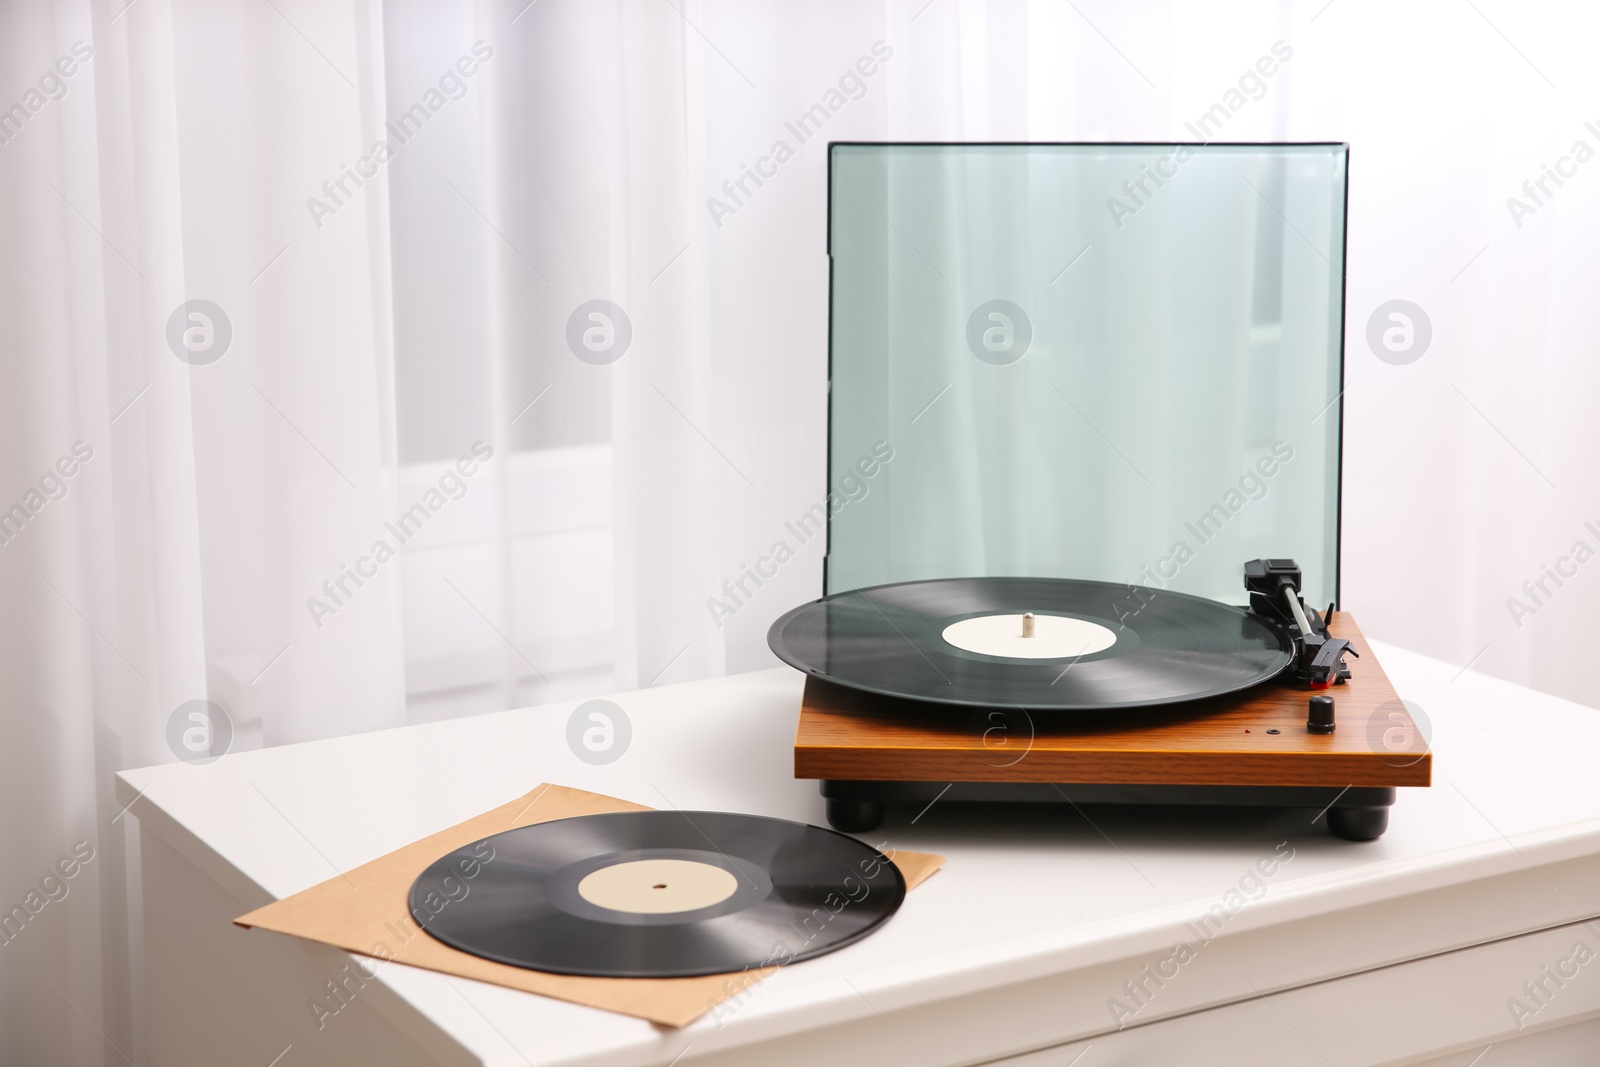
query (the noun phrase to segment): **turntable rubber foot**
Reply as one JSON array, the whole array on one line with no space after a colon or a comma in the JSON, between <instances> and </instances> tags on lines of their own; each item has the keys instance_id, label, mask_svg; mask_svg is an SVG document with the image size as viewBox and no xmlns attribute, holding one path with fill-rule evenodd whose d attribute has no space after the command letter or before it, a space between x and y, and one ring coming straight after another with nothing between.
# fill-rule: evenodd
<instances>
[{"instance_id":1,"label":"turntable rubber foot","mask_svg":"<svg viewBox=\"0 0 1600 1067\"><path fill-rule=\"evenodd\" d=\"M883 802L830 798L825 799L826 820L834 829L849 833L863 833L877 828L886 814Z\"/></svg>"},{"instance_id":2,"label":"turntable rubber foot","mask_svg":"<svg viewBox=\"0 0 1600 1067\"><path fill-rule=\"evenodd\" d=\"M1327 815L1329 829L1338 838L1355 841L1370 841L1381 837L1387 828L1389 812L1387 807L1333 807Z\"/></svg>"}]
</instances>

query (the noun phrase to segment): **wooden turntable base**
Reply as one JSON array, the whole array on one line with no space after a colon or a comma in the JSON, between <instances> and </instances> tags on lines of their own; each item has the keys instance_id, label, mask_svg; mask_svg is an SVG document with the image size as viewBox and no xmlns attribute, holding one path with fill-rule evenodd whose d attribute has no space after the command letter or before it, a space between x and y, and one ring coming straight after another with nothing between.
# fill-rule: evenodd
<instances>
[{"instance_id":1,"label":"wooden turntable base","mask_svg":"<svg viewBox=\"0 0 1600 1067\"><path fill-rule=\"evenodd\" d=\"M1154 709L1113 712L1023 712L960 707L874 695L813 678L806 682L795 746L795 777L822 780L828 797L915 799L922 794L912 783L1075 783L1099 787L1254 787L1261 800L1227 798L1251 795L1252 790L1156 791L1145 797L1116 796L1148 802L1267 803L1270 797L1322 797L1342 792L1357 806L1387 806L1397 786L1429 786L1432 760L1426 741L1348 613L1336 612L1329 619L1329 632L1350 641L1359 658L1351 659L1351 680L1324 691L1335 698L1336 732L1322 735L1307 732L1309 690L1272 682L1240 694Z\"/></svg>"}]
</instances>

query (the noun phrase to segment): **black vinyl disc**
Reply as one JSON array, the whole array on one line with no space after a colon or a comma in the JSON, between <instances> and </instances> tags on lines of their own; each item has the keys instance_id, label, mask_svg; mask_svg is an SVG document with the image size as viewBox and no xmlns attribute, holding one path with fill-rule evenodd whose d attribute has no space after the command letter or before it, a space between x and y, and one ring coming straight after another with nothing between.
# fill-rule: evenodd
<instances>
[{"instance_id":1,"label":"black vinyl disc","mask_svg":"<svg viewBox=\"0 0 1600 1067\"><path fill-rule=\"evenodd\" d=\"M1273 678L1290 663L1292 645L1286 633L1250 612L1196 596L1124 584L1045 578L985 577L895 583L835 594L801 606L780 617L769 630L768 644L780 659L810 675L851 688L878 694L946 704L1070 711L1099 711L1149 707L1233 693ZM1014 617L1033 613L1043 636L1065 634L1043 649L1064 654L1023 658L986 652L981 641L964 648L946 639L955 623L982 628L992 616ZM1007 652L1031 645L1012 641Z\"/></svg>"},{"instance_id":2,"label":"black vinyl disc","mask_svg":"<svg viewBox=\"0 0 1600 1067\"><path fill-rule=\"evenodd\" d=\"M496 834L438 859L419 876L409 893L412 915L428 934L457 949L505 964L554 973L611 977L687 977L784 964L836 950L868 934L897 911L907 889L900 869L875 849L835 831L778 819L719 812L638 811L589 815L540 823Z\"/></svg>"}]
</instances>

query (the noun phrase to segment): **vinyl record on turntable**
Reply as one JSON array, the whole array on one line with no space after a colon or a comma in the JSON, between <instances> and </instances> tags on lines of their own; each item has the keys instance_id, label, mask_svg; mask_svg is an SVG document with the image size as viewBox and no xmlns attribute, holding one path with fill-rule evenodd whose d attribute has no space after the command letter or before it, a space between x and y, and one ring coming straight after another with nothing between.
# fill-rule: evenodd
<instances>
[{"instance_id":1,"label":"vinyl record on turntable","mask_svg":"<svg viewBox=\"0 0 1600 1067\"><path fill-rule=\"evenodd\" d=\"M784 820L721 812L633 811L580 816L530 825L497 834L439 858L415 880L408 901L414 915L428 915L425 932L454 948L501 963L553 973L605 977L689 977L794 962L841 948L873 931L897 910L907 889L900 870L874 848L834 831Z\"/></svg>"},{"instance_id":2,"label":"vinyl record on turntable","mask_svg":"<svg viewBox=\"0 0 1600 1067\"><path fill-rule=\"evenodd\" d=\"M876 694L949 704L1069 711L1099 711L1150 707L1234 693L1273 678L1290 663L1293 648L1287 634L1250 612L1196 596L1126 584L1043 578L987 577L904 582L838 593L798 607L778 619L769 630L768 644L780 659L816 678Z\"/></svg>"}]
</instances>

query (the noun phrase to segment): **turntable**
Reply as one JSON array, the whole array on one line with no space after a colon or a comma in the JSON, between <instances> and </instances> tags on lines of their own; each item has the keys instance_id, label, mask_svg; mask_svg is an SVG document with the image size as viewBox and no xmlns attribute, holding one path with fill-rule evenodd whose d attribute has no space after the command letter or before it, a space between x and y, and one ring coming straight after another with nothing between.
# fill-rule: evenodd
<instances>
[{"instance_id":1,"label":"turntable","mask_svg":"<svg viewBox=\"0 0 1600 1067\"><path fill-rule=\"evenodd\" d=\"M796 740L795 775L818 780L834 827L860 833L875 827L890 802L928 806L938 799L1303 807L1345 839L1370 840L1384 833L1397 788L1431 784L1426 729L1389 683L1352 616L1338 609L1346 145L1184 145L1183 168L1126 214L1104 208L1129 174L1167 173L1179 145L831 145L829 479L825 597L788 612L768 632L773 652L808 675Z\"/></svg>"}]
</instances>

